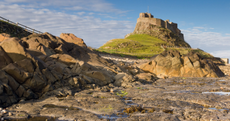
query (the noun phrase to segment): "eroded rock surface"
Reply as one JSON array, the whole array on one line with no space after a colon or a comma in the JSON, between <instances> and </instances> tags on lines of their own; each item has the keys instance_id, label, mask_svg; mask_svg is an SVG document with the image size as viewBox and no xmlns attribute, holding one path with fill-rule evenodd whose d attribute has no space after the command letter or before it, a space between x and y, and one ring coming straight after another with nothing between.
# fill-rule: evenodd
<instances>
[{"instance_id":1,"label":"eroded rock surface","mask_svg":"<svg viewBox=\"0 0 230 121\"><path fill-rule=\"evenodd\" d=\"M59 120L97 120L125 121L148 120L153 120L160 121L158 120L175 121L191 121L197 120L201 121L218 120L224 121L225 120L230 120L230 111L229 113L230 105L229 98L230 86L230 77L216 78L191 78L173 77L175 78L159 79L153 83L144 85L139 82L132 82L136 86L128 88L116 87L110 85L98 88L84 90L79 92L74 93L72 95L63 95L47 97L41 100L33 101L22 101L7 108L7 112L13 114L10 116L5 116L5 118L19 118L20 112L25 114L20 117L27 116L52 116ZM64 93L71 92L71 88L62 88L62 89L51 91L50 94L55 92Z\"/></svg>"},{"instance_id":2,"label":"eroded rock surface","mask_svg":"<svg viewBox=\"0 0 230 121\"><path fill-rule=\"evenodd\" d=\"M61 33L60 38L61 38L67 42L73 43L78 45L81 46L86 46L86 45L83 40L83 39L76 37L74 34L70 33Z\"/></svg>"},{"instance_id":3,"label":"eroded rock surface","mask_svg":"<svg viewBox=\"0 0 230 121\"><path fill-rule=\"evenodd\" d=\"M28 36L21 39L17 38L10 38L5 40L0 43L0 50L1 64L0 68L1 76L1 82L0 107L6 107L15 103L21 100L37 99L43 97L51 95L70 95L74 92L86 89L92 89L104 86L111 84L112 85L127 87L133 87L132 82L136 81L140 81L138 77L134 76L141 71L136 68L129 66L122 67L117 65L113 62L103 58L93 51L85 46L80 46L75 43L70 43L58 37L52 35L48 33L44 33L42 34L32 34ZM64 87L68 87L73 89L71 92L61 93L54 91L54 93L48 93L51 91L56 90ZM118 79L114 79L118 74L123 73L127 76ZM154 83L155 78L149 81Z\"/></svg>"},{"instance_id":4,"label":"eroded rock surface","mask_svg":"<svg viewBox=\"0 0 230 121\"><path fill-rule=\"evenodd\" d=\"M45 120L112 120L122 121L145 120L167 120L171 121L188 120L229 120L229 100L227 95L217 95L221 92L230 92L229 84L230 80L229 77L215 78L207 78L208 77L216 77L221 76L222 72L217 73L219 68L210 62L203 59L193 53L186 56L182 56L177 52L165 52L158 56L145 66L141 65L151 71L147 73L140 69L139 66L143 61L132 60L132 62L127 59L120 59L122 60L112 59L108 60L102 57L90 49L86 46L80 46L75 43L67 42L60 38L47 33L41 34L32 34L21 39L15 38L10 38L1 42L0 47L1 66L0 67L0 106L7 109L0 109L3 119L18 119L22 118L34 120L34 118ZM202 70L206 78L186 78L189 74L199 77L199 73L195 73L196 69ZM176 78L160 79L156 77L160 74L167 77L169 73L172 74L183 74ZM160 71L154 75L153 60ZM166 73L164 70L166 66Z\"/></svg>"},{"instance_id":5,"label":"eroded rock surface","mask_svg":"<svg viewBox=\"0 0 230 121\"><path fill-rule=\"evenodd\" d=\"M155 74L159 77L161 78L170 77L219 77L224 76L223 72L214 64L212 62L202 58L201 57L200 55L196 53L192 53L192 52L187 55L183 56L177 51L173 50L168 50L170 51L164 51L164 52L160 54L151 61L140 66L141 69Z\"/></svg>"}]
</instances>

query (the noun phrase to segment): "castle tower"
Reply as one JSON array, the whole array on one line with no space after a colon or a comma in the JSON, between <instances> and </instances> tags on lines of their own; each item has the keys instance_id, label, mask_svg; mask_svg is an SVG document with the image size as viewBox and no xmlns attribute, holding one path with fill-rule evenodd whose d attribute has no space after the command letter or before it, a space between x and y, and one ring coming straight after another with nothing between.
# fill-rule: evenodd
<instances>
[{"instance_id":1,"label":"castle tower","mask_svg":"<svg viewBox=\"0 0 230 121\"><path fill-rule=\"evenodd\" d=\"M170 22L169 20L165 20L165 21L161 19L157 18L153 18L155 17L150 13L141 13L140 12L139 17L137 20L137 24L143 25L140 27L136 25L134 32L135 31L143 31L148 27L145 27L150 24L158 27L160 27L165 28L170 30L175 34L179 36L183 41L184 39L183 34L181 32L178 28L176 23ZM145 24L146 26L144 26Z\"/></svg>"},{"instance_id":2,"label":"castle tower","mask_svg":"<svg viewBox=\"0 0 230 121\"><path fill-rule=\"evenodd\" d=\"M153 14L152 16L151 13L146 13L149 18L153 18Z\"/></svg>"},{"instance_id":3,"label":"castle tower","mask_svg":"<svg viewBox=\"0 0 230 121\"><path fill-rule=\"evenodd\" d=\"M151 13L140 13L139 16L139 18L153 18L153 14L152 16Z\"/></svg>"},{"instance_id":4,"label":"castle tower","mask_svg":"<svg viewBox=\"0 0 230 121\"><path fill-rule=\"evenodd\" d=\"M145 13L140 13L139 16L139 18L144 18L145 17Z\"/></svg>"}]
</instances>

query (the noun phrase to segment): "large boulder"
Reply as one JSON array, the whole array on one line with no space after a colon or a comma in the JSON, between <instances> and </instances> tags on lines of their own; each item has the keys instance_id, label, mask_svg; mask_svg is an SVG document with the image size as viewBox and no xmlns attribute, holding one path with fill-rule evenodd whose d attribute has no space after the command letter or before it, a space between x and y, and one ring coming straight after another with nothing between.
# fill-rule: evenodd
<instances>
[{"instance_id":1,"label":"large boulder","mask_svg":"<svg viewBox=\"0 0 230 121\"><path fill-rule=\"evenodd\" d=\"M79 62L79 61L74 58L71 56L67 54L54 54L50 56L52 58L59 62L65 63L65 64L69 66L72 65L73 65Z\"/></svg>"},{"instance_id":2,"label":"large boulder","mask_svg":"<svg viewBox=\"0 0 230 121\"><path fill-rule=\"evenodd\" d=\"M95 79L99 81L96 81L97 84L101 86L103 86L112 82L112 80L111 76L110 76L104 72L104 73L101 71L87 71L89 72L85 72L85 75Z\"/></svg>"},{"instance_id":3,"label":"large boulder","mask_svg":"<svg viewBox=\"0 0 230 121\"><path fill-rule=\"evenodd\" d=\"M223 72L215 65L211 61L204 59L197 53L191 52L187 55L186 56L182 56L178 51L168 50L170 51L165 51L159 55L151 61L140 66L141 69L147 72L150 72L156 74L159 78L172 77L219 77L224 76Z\"/></svg>"},{"instance_id":4,"label":"large boulder","mask_svg":"<svg viewBox=\"0 0 230 121\"><path fill-rule=\"evenodd\" d=\"M8 65L8 64L13 63L12 59L11 59L1 46L0 47L0 69L1 69Z\"/></svg>"},{"instance_id":5,"label":"large boulder","mask_svg":"<svg viewBox=\"0 0 230 121\"><path fill-rule=\"evenodd\" d=\"M140 81L142 83L152 83L156 81L158 79L155 74L149 73L140 73L134 76L139 80L137 81Z\"/></svg>"},{"instance_id":6,"label":"large boulder","mask_svg":"<svg viewBox=\"0 0 230 121\"><path fill-rule=\"evenodd\" d=\"M77 45L86 47L86 45L83 40L83 39L76 37L74 34L70 33L61 33L60 38L61 38L67 42L77 44Z\"/></svg>"},{"instance_id":7,"label":"large boulder","mask_svg":"<svg viewBox=\"0 0 230 121\"><path fill-rule=\"evenodd\" d=\"M132 75L125 73L119 73L114 77L115 79L114 85L117 86L129 87L128 86L129 84L128 83L136 81L135 80L135 79Z\"/></svg>"},{"instance_id":8,"label":"large boulder","mask_svg":"<svg viewBox=\"0 0 230 121\"><path fill-rule=\"evenodd\" d=\"M22 41L27 44L27 48L31 53L32 54L37 54L34 52L39 51L45 55L50 55L55 54L55 53L54 49L58 47L60 45L64 43L62 39L56 37L48 33L45 33L41 34L32 34L27 37L22 38Z\"/></svg>"},{"instance_id":9,"label":"large boulder","mask_svg":"<svg viewBox=\"0 0 230 121\"><path fill-rule=\"evenodd\" d=\"M4 40L4 41L0 43L0 45L5 51L13 61L14 62L25 59L26 58L30 56L25 50L25 48L18 42L21 41L17 38L10 38L6 40Z\"/></svg>"}]
</instances>

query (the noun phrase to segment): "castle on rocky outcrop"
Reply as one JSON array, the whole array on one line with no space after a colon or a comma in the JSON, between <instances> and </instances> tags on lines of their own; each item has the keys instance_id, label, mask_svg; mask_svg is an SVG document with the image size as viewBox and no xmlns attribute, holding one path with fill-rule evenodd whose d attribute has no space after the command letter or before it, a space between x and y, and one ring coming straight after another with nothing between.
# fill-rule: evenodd
<instances>
[{"instance_id":1,"label":"castle on rocky outcrop","mask_svg":"<svg viewBox=\"0 0 230 121\"><path fill-rule=\"evenodd\" d=\"M180 29L177 28L177 23L170 22L169 20L165 20L165 21L161 19L156 18L155 19L153 15L150 14L152 13L140 13L139 18L137 20L137 24L140 23L147 23L158 26L159 27L166 28L170 30L175 34L180 37L180 39L184 40L184 37L180 30Z\"/></svg>"}]
</instances>

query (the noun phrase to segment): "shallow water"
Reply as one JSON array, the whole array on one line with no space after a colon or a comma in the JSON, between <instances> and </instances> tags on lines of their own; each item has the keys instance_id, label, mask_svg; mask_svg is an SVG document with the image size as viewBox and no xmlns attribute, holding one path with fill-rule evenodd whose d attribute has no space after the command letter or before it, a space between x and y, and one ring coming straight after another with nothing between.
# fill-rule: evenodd
<instances>
[{"instance_id":1,"label":"shallow water","mask_svg":"<svg viewBox=\"0 0 230 121\"><path fill-rule=\"evenodd\" d=\"M212 108L207 108L213 110L224 111L224 110L229 111L229 109L224 109L226 108L222 109Z\"/></svg>"},{"instance_id":2,"label":"shallow water","mask_svg":"<svg viewBox=\"0 0 230 121\"><path fill-rule=\"evenodd\" d=\"M227 81L225 80L218 80L221 81Z\"/></svg>"},{"instance_id":3,"label":"shallow water","mask_svg":"<svg viewBox=\"0 0 230 121\"><path fill-rule=\"evenodd\" d=\"M31 117L19 119L4 119L4 121L59 121L57 118L53 117L37 116L33 117Z\"/></svg>"},{"instance_id":4,"label":"shallow water","mask_svg":"<svg viewBox=\"0 0 230 121\"><path fill-rule=\"evenodd\" d=\"M111 121L114 121L119 118L126 118L130 116L125 113L122 113L117 115L116 114L108 115L99 115L98 117L103 119L107 119Z\"/></svg>"},{"instance_id":5,"label":"shallow water","mask_svg":"<svg viewBox=\"0 0 230 121\"><path fill-rule=\"evenodd\" d=\"M221 92L202 92L202 94L211 94L224 95L230 95L230 92L225 92L219 91Z\"/></svg>"}]
</instances>

